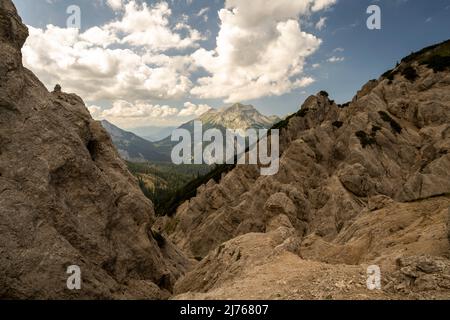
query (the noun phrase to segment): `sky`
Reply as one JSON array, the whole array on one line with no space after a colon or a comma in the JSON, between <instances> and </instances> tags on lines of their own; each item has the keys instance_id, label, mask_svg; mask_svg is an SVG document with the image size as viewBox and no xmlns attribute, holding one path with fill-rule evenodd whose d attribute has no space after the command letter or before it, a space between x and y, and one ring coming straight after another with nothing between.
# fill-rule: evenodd
<instances>
[{"instance_id":1,"label":"sky","mask_svg":"<svg viewBox=\"0 0 450 320\"><path fill-rule=\"evenodd\" d=\"M63 91L75 93L82 97L95 119L105 119L125 129L149 126L176 126L195 118L211 108L220 108L237 102L254 105L262 114L284 116L296 112L307 97L325 89L335 101L342 103L349 101L368 80L377 78L403 57L424 47L450 38L450 0L171 0L13 0L25 24L29 27L30 35L22 51L25 66L32 70L51 91L56 84L61 84ZM369 30L367 21L372 14L366 11L371 4L380 7L380 29Z\"/></svg>"}]
</instances>

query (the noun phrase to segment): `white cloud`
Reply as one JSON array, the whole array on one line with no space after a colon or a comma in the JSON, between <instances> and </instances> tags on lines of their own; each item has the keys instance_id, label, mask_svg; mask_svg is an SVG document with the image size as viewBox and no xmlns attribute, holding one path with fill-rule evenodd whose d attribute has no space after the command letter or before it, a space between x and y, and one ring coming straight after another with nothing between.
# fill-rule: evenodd
<instances>
[{"instance_id":1,"label":"white cloud","mask_svg":"<svg viewBox=\"0 0 450 320\"><path fill-rule=\"evenodd\" d=\"M101 115L105 118L165 118L176 115L178 113L178 109L165 105L154 105L139 101L134 104L122 100L118 100L113 103L112 108L104 110Z\"/></svg>"},{"instance_id":2,"label":"white cloud","mask_svg":"<svg viewBox=\"0 0 450 320\"><path fill-rule=\"evenodd\" d=\"M339 57L333 56L328 59L327 60L328 62L333 63L343 62L346 59L343 57Z\"/></svg>"},{"instance_id":3,"label":"white cloud","mask_svg":"<svg viewBox=\"0 0 450 320\"><path fill-rule=\"evenodd\" d=\"M152 101L165 99L189 101L193 96L203 98L222 98L227 102L235 102L275 95L281 95L315 82L304 71L305 60L317 50L321 43L320 38L302 31L300 20L314 12L323 10L334 4L337 0L226 0L224 8L219 12L220 30L213 51L198 47L205 36L188 24L189 17L183 14L175 20L167 1L155 2L151 5L139 0L106 0L107 5L115 11L115 19L82 32L76 29L68 29L49 25L44 28L29 27L30 35L23 49L24 64L35 72L50 90L57 83L61 84L64 91L77 93L89 102L104 100L111 102L112 108L104 110L93 104L89 108L95 117L119 119L118 124L129 124L133 120L144 125L159 119L166 121L198 116L209 109L208 105L186 102L181 110L165 105L159 105ZM193 14L199 17L208 17L209 8L204 8ZM200 68L208 74L197 73ZM203 75L193 83L198 74Z\"/></svg>"},{"instance_id":4,"label":"white cloud","mask_svg":"<svg viewBox=\"0 0 450 320\"><path fill-rule=\"evenodd\" d=\"M319 30L321 30L326 26L326 22L327 18L325 17L321 17L317 23L316 22L315 28Z\"/></svg>"},{"instance_id":5,"label":"white cloud","mask_svg":"<svg viewBox=\"0 0 450 320\"><path fill-rule=\"evenodd\" d=\"M105 25L89 29L82 33L75 29L60 28L49 24L45 29L29 27L30 35L23 49L24 64L35 72L50 89L59 82L65 91L76 92L89 101L104 99L109 100L122 99L137 100L160 99L175 99L184 97L193 88L189 76L193 69L191 56L164 55L166 49L177 49L193 46L200 37L198 31L183 23L183 28L188 31L189 36L183 37L175 31L175 27L170 27L168 19L171 13L166 2L161 2L151 8L145 4L140 5L133 1L129 1L124 8L123 16L116 21ZM128 43L133 47L126 48L110 45Z\"/></svg>"},{"instance_id":6,"label":"white cloud","mask_svg":"<svg viewBox=\"0 0 450 320\"><path fill-rule=\"evenodd\" d=\"M105 26L106 29L116 34L124 33L125 35L120 41L120 43L135 46L141 46L151 51L163 51L171 49L182 49L199 46L197 42L203 39L200 33L186 25L182 25L189 31L189 36L183 37L171 29L169 19L172 13L167 2L159 2L151 6L146 3L139 4L135 1L131 1L125 5L125 11L122 18Z\"/></svg>"},{"instance_id":7,"label":"white cloud","mask_svg":"<svg viewBox=\"0 0 450 320\"><path fill-rule=\"evenodd\" d=\"M92 27L84 32L84 33L80 35L80 40L88 42L90 45L94 46L96 45L105 48L112 44L116 42L118 42L118 40L117 36L108 30L102 29L98 27Z\"/></svg>"},{"instance_id":8,"label":"white cloud","mask_svg":"<svg viewBox=\"0 0 450 320\"><path fill-rule=\"evenodd\" d=\"M234 102L274 95L282 95L302 86L310 84L313 80L302 75L305 59L317 50L320 44L321 40L312 35L301 31L298 16L307 15L312 11L319 11L335 3L335 0L256 0L252 1L242 0L227 0L224 9L220 10L219 15L221 22L220 32L217 38L215 50L208 51L204 49L197 50L193 55L196 64L206 70L210 75L199 79L197 85L191 90L192 94L201 98L225 98L225 102Z\"/></svg>"},{"instance_id":9,"label":"white cloud","mask_svg":"<svg viewBox=\"0 0 450 320\"><path fill-rule=\"evenodd\" d=\"M197 118L213 108L205 104L196 104L189 102L184 103L184 107L180 109L166 105L153 104L145 101L137 101L132 103L122 100L113 101L111 108L104 109L95 105L91 105L87 107L94 119L101 120L105 119L118 125L124 128L129 128L139 126L143 126L158 122L159 123L165 123L169 125L178 124Z\"/></svg>"},{"instance_id":10,"label":"white cloud","mask_svg":"<svg viewBox=\"0 0 450 320\"><path fill-rule=\"evenodd\" d=\"M205 7L201 9L200 9L198 13L195 15L198 17L203 17L203 19L206 23L207 22L209 17L207 13L208 13L210 9L209 7Z\"/></svg>"},{"instance_id":11,"label":"white cloud","mask_svg":"<svg viewBox=\"0 0 450 320\"><path fill-rule=\"evenodd\" d=\"M211 109L211 107L205 104L201 104L197 105L190 102L186 102L184 105L184 109L181 110L178 115L181 117L189 117L193 116L198 117L200 116Z\"/></svg>"}]
</instances>

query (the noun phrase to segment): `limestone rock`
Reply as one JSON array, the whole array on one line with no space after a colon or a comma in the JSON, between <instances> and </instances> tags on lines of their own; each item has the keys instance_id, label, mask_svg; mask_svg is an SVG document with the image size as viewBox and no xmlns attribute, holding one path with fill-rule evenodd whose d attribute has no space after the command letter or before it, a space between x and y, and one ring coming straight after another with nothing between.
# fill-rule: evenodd
<instances>
[{"instance_id":1,"label":"limestone rock","mask_svg":"<svg viewBox=\"0 0 450 320\"><path fill-rule=\"evenodd\" d=\"M448 211L447 226L448 238L450 244L450 207L449 205Z\"/></svg>"},{"instance_id":2,"label":"limestone rock","mask_svg":"<svg viewBox=\"0 0 450 320\"><path fill-rule=\"evenodd\" d=\"M450 265L449 260L438 257L424 256L414 256L398 259L398 271L392 274L393 281L395 284L391 286L394 290L401 291L405 293L418 295L419 292L426 298L433 298L439 293L443 294L444 298L450 291Z\"/></svg>"},{"instance_id":3,"label":"limestone rock","mask_svg":"<svg viewBox=\"0 0 450 320\"><path fill-rule=\"evenodd\" d=\"M298 244L289 229L284 226L266 233L251 233L237 237L220 245L217 249L212 251L188 273L175 284L175 299L351 299L449 299L449 260L438 255L447 253L449 246L446 237L446 231L442 226L447 217L448 198L436 198L423 201L419 208L413 204L392 204L374 214L370 212L360 215L332 244L313 234L303 239L300 251L296 250ZM371 290L367 289L368 265L376 265L380 267L382 279L382 290ZM434 216L434 220L423 220L430 212Z\"/></svg>"},{"instance_id":4,"label":"limestone rock","mask_svg":"<svg viewBox=\"0 0 450 320\"><path fill-rule=\"evenodd\" d=\"M389 197L382 195L378 195L376 196L370 197L368 201L368 209L371 211L375 211L381 209L382 209L395 202L394 201L394 200Z\"/></svg>"},{"instance_id":5,"label":"limestone rock","mask_svg":"<svg viewBox=\"0 0 450 320\"><path fill-rule=\"evenodd\" d=\"M415 63L418 77L413 83L399 74L391 81L382 77L367 83L349 104L338 106L323 92L308 98L280 132L280 169L277 175L267 177L259 175L258 167L238 166L224 177L218 185L207 186L193 199L179 208L175 216L180 222L170 235L171 239L190 255L202 258L226 241L249 232L262 232L273 229L269 226L273 218L280 214L286 215L299 236L317 235L330 243L368 207L372 210L382 209L394 202L412 202L450 194L450 71L435 72L427 67ZM440 45L450 47L450 40ZM397 69L404 68L405 61Z\"/></svg>"},{"instance_id":6,"label":"limestone rock","mask_svg":"<svg viewBox=\"0 0 450 320\"><path fill-rule=\"evenodd\" d=\"M296 208L292 201L285 193L279 192L269 197L269 198L265 204L265 210L280 214L292 215L296 213Z\"/></svg>"}]
</instances>

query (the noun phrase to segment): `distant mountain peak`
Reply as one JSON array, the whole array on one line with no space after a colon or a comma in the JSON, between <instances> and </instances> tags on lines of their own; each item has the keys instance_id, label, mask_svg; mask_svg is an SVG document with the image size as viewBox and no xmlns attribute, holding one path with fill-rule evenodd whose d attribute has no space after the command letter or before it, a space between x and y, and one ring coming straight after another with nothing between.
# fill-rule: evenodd
<instances>
[{"instance_id":1,"label":"distant mountain peak","mask_svg":"<svg viewBox=\"0 0 450 320\"><path fill-rule=\"evenodd\" d=\"M246 130L250 128L270 128L275 123L281 119L275 116L266 116L262 114L252 105L245 105L241 103L235 103L233 105L211 110L202 115L198 120L202 121L205 124L215 126L221 126L225 128L239 130Z\"/></svg>"}]
</instances>

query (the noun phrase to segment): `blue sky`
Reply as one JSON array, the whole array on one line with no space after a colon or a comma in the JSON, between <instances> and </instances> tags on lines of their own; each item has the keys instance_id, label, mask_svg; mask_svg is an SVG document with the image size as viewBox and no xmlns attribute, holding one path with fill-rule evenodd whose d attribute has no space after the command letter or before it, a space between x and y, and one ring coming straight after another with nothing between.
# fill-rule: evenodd
<instances>
[{"instance_id":1,"label":"blue sky","mask_svg":"<svg viewBox=\"0 0 450 320\"><path fill-rule=\"evenodd\" d=\"M262 0L170 0L166 1L114 0L13 0L26 24L32 27L24 52L25 65L32 69L50 89L57 83L61 83L64 89L78 93L86 102L94 116L107 119L122 127L129 128L154 125L176 125L195 117L210 107L219 107L236 102L251 103L265 114L283 116L296 111L307 96L326 89L337 102L347 102L365 82L380 75L408 53L450 38L450 0L381 0L377 1L355 0L280 0L276 1ZM381 30L369 30L366 25L367 7L376 3L381 9ZM66 28L67 7L75 4L81 8L81 29L76 31Z\"/></svg>"}]
</instances>

